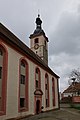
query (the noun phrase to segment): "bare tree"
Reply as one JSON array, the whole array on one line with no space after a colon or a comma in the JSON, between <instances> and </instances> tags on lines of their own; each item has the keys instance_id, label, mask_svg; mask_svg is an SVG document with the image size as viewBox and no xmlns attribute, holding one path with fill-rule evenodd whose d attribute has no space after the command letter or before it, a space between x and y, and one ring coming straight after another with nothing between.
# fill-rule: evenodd
<instances>
[{"instance_id":1,"label":"bare tree","mask_svg":"<svg viewBox=\"0 0 80 120\"><path fill-rule=\"evenodd\" d=\"M73 69L70 74L69 76L69 80L68 81L70 85L72 82L80 82L80 69Z\"/></svg>"}]
</instances>

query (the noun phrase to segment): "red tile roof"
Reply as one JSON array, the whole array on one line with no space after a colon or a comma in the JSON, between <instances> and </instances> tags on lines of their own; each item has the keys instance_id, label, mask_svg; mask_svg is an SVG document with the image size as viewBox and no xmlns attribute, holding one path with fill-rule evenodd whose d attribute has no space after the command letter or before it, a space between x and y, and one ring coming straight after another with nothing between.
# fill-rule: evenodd
<instances>
[{"instance_id":1,"label":"red tile roof","mask_svg":"<svg viewBox=\"0 0 80 120\"><path fill-rule=\"evenodd\" d=\"M66 90L65 89L63 93L69 93L76 92L80 91L80 83L75 82L77 83L73 84L71 84Z\"/></svg>"}]
</instances>

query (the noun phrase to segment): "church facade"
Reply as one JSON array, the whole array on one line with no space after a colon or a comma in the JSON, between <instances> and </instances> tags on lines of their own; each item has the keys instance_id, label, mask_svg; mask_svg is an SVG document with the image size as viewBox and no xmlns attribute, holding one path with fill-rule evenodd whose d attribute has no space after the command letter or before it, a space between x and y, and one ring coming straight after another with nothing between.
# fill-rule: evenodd
<instances>
[{"instance_id":1,"label":"church facade","mask_svg":"<svg viewBox=\"0 0 80 120\"><path fill-rule=\"evenodd\" d=\"M49 68L48 63L48 39L45 34L41 26L42 22L39 15L38 16L36 19L36 28L33 33L33 34L30 35L30 48L27 46L25 44L3 25L0 22L0 120L2 120L14 118L19 118L24 117L28 115L32 115L51 110L58 109L59 107L59 94L58 84L59 76L56 74Z\"/></svg>"}]
</instances>

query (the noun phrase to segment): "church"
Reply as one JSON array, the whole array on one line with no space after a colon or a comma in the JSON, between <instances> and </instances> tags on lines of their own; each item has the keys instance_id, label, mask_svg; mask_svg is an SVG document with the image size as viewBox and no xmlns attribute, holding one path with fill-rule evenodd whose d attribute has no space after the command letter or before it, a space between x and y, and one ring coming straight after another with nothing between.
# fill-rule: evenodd
<instances>
[{"instance_id":1,"label":"church","mask_svg":"<svg viewBox=\"0 0 80 120\"><path fill-rule=\"evenodd\" d=\"M59 90L58 86L59 76L53 71L51 69L48 65L48 43L49 41L45 34L44 30L42 28L42 21L40 17L40 15L38 15L38 17L36 19L36 27L34 31L30 36L30 48L25 44L9 30L1 23L0 24L0 120L4 120L16 118L16 119L19 118L25 117L29 115L33 115L38 114L42 112L45 112L50 110L54 110L59 108Z\"/></svg>"}]
</instances>

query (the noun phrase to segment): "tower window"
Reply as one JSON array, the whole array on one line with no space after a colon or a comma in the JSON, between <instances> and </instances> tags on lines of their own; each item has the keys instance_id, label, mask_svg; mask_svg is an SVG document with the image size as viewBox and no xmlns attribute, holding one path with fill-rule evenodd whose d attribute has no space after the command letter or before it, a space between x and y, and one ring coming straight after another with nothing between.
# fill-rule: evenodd
<instances>
[{"instance_id":1,"label":"tower window","mask_svg":"<svg viewBox=\"0 0 80 120\"><path fill-rule=\"evenodd\" d=\"M45 45L45 49L47 46L47 44L45 39L44 43Z\"/></svg>"},{"instance_id":2,"label":"tower window","mask_svg":"<svg viewBox=\"0 0 80 120\"><path fill-rule=\"evenodd\" d=\"M34 44L39 43L39 39L37 37L34 42L36 43Z\"/></svg>"},{"instance_id":3,"label":"tower window","mask_svg":"<svg viewBox=\"0 0 80 120\"><path fill-rule=\"evenodd\" d=\"M46 40L45 42L45 47L46 45Z\"/></svg>"}]
</instances>

